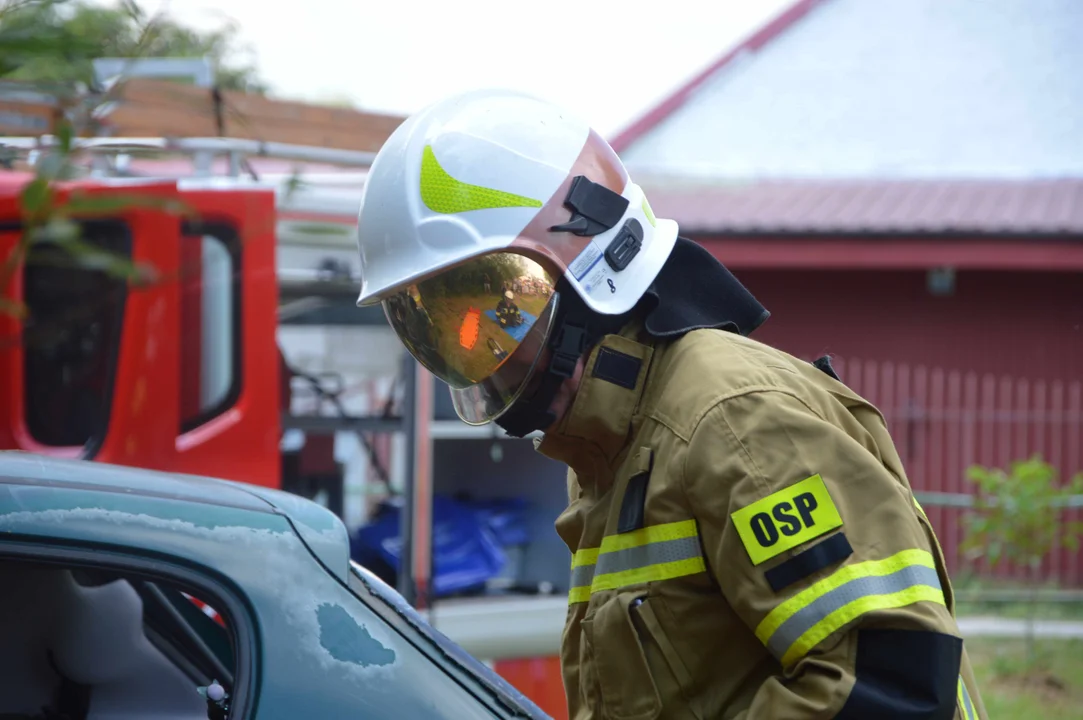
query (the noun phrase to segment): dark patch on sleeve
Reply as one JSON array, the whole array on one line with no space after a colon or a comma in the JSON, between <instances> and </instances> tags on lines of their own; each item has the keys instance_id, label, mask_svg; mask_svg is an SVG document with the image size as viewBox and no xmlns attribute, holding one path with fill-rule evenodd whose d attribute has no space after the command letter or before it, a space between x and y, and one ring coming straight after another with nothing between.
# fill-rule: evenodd
<instances>
[{"instance_id":1,"label":"dark patch on sleeve","mask_svg":"<svg viewBox=\"0 0 1083 720\"><path fill-rule=\"evenodd\" d=\"M840 532L797 554L777 566L766 571L765 578L774 592L779 592L787 587L808 577L816 572L846 559L852 554L853 550L844 533Z\"/></svg>"},{"instance_id":2,"label":"dark patch on sleeve","mask_svg":"<svg viewBox=\"0 0 1083 720\"><path fill-rule=\"evenodd\" d=\"M630 390L635 389L642 363L639 358L615 351L609 348L603 347L599 351L593 370L593 376L600 379Z\"/></svg>"},{"instance_id":3,"label":"dark patch on sleeve","mask_svg":"<svg viewBox=\"0 0 1083 720\"><path fill-rule=\"evenodd\" d=\"M845 705L837 716L837 720L866 720L873 717L882 720L953 720L957 707L957 692L963 640L954 636L930 631L871 629L857 631L856 681Z\"/></svg>"},{"instance_id":4,"label":"dark patch on sleeve","mask_svg":"<svg viewBox=\"0 0 1083 720\"><path fill-rule=\"evenodd\" d=\"M334 659L364 667L391 665L395 660L395 652L378 641L341 606L336 604L322 604L316 609L320 630L319 640L322 647L328 651Z\"/></svg>"}]
</instances>

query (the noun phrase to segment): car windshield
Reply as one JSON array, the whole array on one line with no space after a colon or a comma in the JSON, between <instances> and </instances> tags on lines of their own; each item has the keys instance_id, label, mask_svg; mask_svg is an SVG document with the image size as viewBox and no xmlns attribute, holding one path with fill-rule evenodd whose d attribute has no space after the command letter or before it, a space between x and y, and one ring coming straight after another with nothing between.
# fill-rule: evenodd
<instances>
[{"instance_id":1,"label":"car windshield","mask_svg":"<svg viewBox=\"0 0 1083 720\"><path fill-rule=\"evenodd\" d=\"M516 716L541 720L551 720L546 714L517 689L488 667L430 625L398 592L365 568L351 561L350 587L360 595L372 597L382 603L409 626L431 649L436 651L460 670L467 673L507 709Z\"/></svg>"}]
</instances>

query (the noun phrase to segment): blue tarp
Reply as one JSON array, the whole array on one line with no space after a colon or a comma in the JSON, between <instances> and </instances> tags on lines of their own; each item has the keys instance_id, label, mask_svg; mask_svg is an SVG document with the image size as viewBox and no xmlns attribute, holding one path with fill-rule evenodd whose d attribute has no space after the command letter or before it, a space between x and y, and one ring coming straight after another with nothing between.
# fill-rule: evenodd
<instances>
[{"instance_id":1,"label":"blue tarp","mask_svg":"<svg viewBox=\"0 0 1083 720\"><path fill-rule=\"evenodd\" d=\"M486 582L500 575L507 561L503 548L526 543L529 539L525 526L525 501L512 499L464 502L436 494L433 499L433 567L432 590L437 597L484 588ZM372 522L356 531L351 541L351 558L367 567L377 558L397 572L401 555L399 520L401 502L386 503Z\"/></svg>"},{"instance_id":2,"label":"blue tarp","mask_svg":"<svg viewBox=\"0 0 1083 720\"><path fill-rule=\"evenodd\" d=\"M520 325L515 327L502 327L503 330L518 342L522 342L526 334L537 320L537 317L525 311L519 310L524 322ZM484 314L499 326L499 322L497 318L495 310L486 310Z\"/></svg>"}]
</instances>

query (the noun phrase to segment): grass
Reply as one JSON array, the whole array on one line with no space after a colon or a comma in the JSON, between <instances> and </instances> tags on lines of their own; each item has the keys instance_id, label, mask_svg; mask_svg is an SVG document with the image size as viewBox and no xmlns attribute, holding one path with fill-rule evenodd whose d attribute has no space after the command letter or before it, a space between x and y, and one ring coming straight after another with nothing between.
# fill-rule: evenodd
<instances>
[{"instance_id":1,"label":"grass","mask_svg":"<svg viewBox=\"0 0 1083 720\"><path fill-rule=\"evenodd\" d=\"M992 616L1016 619L1026 619L1028 612L1027 604L1019 602L991 602L961 601L956 603L956 613L957 617L980 616ZM1035 618L1041 621L1059 620L1070 621L1083 621L1083 603L1063 602L1038 602L1034 614Z\"/></svg>"},{"instance_id":2,"label":"grass","mask_svg":"<svg viewBox=\"0 0 1083 720\"><path fill-rule=\"evenodd\" d=\"M1083 699L1083 639L1040 639L1036 641L1037 659L1034 667L1028 670L1026 666L1023 639L1014 639L978 637L966 641L967 652L974 667L982 698L989 717L998 720L1064 720L1080 718Z\"/></svg>"},{"instance_id":3,"label":"grass","mask_svg":"<svg viewBox=\"0 0 1083 720\"><path fill-rule=\"evenodd\" d=\"M1028 603L1021 601L981 601L972 597L970 599L956 601L956 616L996 616L1008 618L1024 619L1028 613ZM1035 603L1035 617L1044 620L1066 620L1083 621L1083 602L1075 601L1070 602L1041 600L1042 593L1058 590L1054 584L1047 584L1038 588L1039 601ZM985 591L996 593L1002 591L1026 592L1029 588L1022 583L1003 580L985 580L969 577L953 577L953 588L957 594L978 593Z\"/></svg>"},{"instance_id":4,"label":"grass","mask_svg":"<svg viewBox=\"0 0 1083 720\"><path fill-rule=\"evenodd\" d=\"M974 667L981 695L989 717L998 720L1065 720L1083 717L1083 639L1036 639L1036 661L1033 667L1027 668L1025 643L1023 638L973 637L966 639L967 652ZM974 601L958 601L955 608L957 617L984 616L1024 619L1028 616L1028 604L1020 601L1004 602ZM1035 603L1034 615L1037 620L1083 620L1083 602L1057 602L1048 600ZM1026 590L1026 586L1017 582L961 577L952 582L956 591L989 591L993 593ZM1057 589L1050 585L1039 588L1039 592Z\"/></svg>"}]
</instances>

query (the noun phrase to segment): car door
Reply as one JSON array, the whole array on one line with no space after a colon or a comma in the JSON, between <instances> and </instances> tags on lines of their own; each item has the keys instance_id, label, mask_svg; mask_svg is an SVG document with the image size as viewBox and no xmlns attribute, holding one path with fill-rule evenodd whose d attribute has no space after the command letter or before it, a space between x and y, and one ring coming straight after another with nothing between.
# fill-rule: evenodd
<instances>
[{"instance_id":1,"label":"car door","mask_svg":"<svg viewBox=\"0 0 1083 720\"><path fill-rule=\"evenodd\" d=\"M5 311L0 314L0 447L38 452L54 456L95 458L102 461L153 467L171 453L176 432L169 420L176 408L176 324L167 309L176 304L177 284L171 281L177 265L180 216L168 207L179 200L175 182L142 181L117 184L84 182L58 186L55 197L80 233L74 238L45 232L28 245L20 186L5 186L0 196L0 255L3 259ZM130 278L126 273L137 267L153 269L154 277Z\"/></svg>"},{"instance_id":2,"label":"car door","mask_svg":"<svg viewBox=\"0 0 1083 720\"><path fill-rule=\"evenodd\" d=\"M209 185L200 180L184 180L180 187L180 196L193 213L181 226L179 281L179 411L175 448L170 469L231 479L274 488L280 487L280 384L276 338L278 295L275 267L275 194L272 188Z\"/></svg>"}]
</instances>

